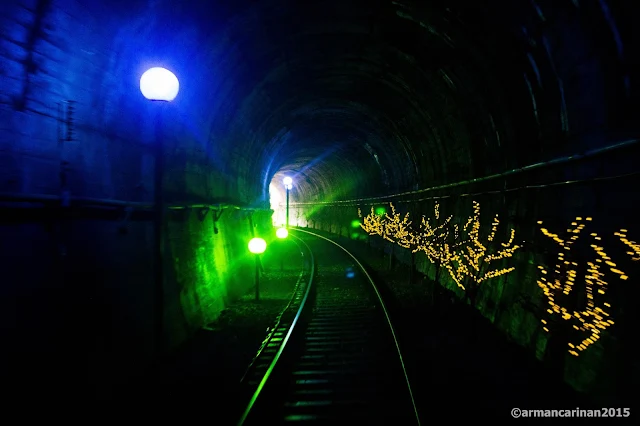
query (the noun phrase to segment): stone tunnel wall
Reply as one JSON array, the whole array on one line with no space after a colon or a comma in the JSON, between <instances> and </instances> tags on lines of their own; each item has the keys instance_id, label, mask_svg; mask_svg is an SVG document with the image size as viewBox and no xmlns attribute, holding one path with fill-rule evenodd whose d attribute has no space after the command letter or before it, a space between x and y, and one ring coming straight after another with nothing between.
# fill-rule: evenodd
<instances>
[{"instance_id":1,"label":"stone tunnel wall","mask_svg":"<svg viewBox=\"0 0 640 426\"><path fill-rule=\"evenodd\" d=\"M526 348L578 390L588 393L600 403L614 402L624 396L624 389L638 380L640 360L634 353L635 326L638 320L635 302L639 296L637 284L640 279L639 249L625 246L615 232L626 228L628 239L639 241L640 235L634 206L640 201L632 189L637 183L637 175L597 181L589 180L595 169L600 175L617 176L639 151L637 146L562 166L552 166L502 179L467 185L453 190L423 193L410 200L403 198L348 204L344 206L292 205L292 225L319 229L366 242L408 265L412 262L411 251L375 235L369 237L361 225L364 219L358 216L358 208L364 216L383 207L387 215L392 216L389 200L402 218L409 212L412 229L417 229L422 217L430 218L433 227L452 215L451 224L458 224L461 236L467 219L474 216L473 201L480 206L480 242L495 252L509 241L509 230L515 229L514 243L521 246L512 257L481 266L481 275L489 270L516 267L510 273L481 282L475 298L470 290L474 288L470 280L461 280L468 290L463 292L444 267L428 259L424 251L418 251L413 259L416 269L424 275L414 283L430 291L433 280L465 302L470 303L509 338ZM608 284L599 288L605 293L596 295L595 308L605 310L604 319L611 319L615 324L597 331L599 337L586 342L586 349L576 356L569 353L571 343L577 346L592 335L589 331L574 331L572 327L591 320L588 315L561 320L559 315L549 315L550 303L538 284L544 267L548 276L557 276L563 284L573 283L571 297L556 296L555 302L571 311L587 311L588 293L586 279L589 262L603 266L601 279ZM566 232L573 224L586 224L564 259L575 263L576 276L571 280L564 269L557 275L558 254L565 250L540 231L543 227L565 239L578 234ZM493 243L487 240L496 213L500 220ZM581 179L588 179L582 183L551 185L544 184ZM614 263L628 278L623 280L606 261ZM599 256L592 245L603 247L609 259ZM434 206L439 203L440 221L435 221Z\"/></svg>"},{"instance_id":2,"label":"stone tunnel wall","mask_svg":"<svg viewBox=\"0 0 640 426\"><path fill-rule=\"evenodd\" d=\"M3 376L24 365L30 364L27 374L46 374L63 369L73 372L87 371L104 386L143 369L154 353L154 283L152 255L152 221L142 219L125 223L88 217L63 222L39 214L28 221L22 218L0 225L0 254L3 260L3 279L0 305L5 351L11 362L3 364ZM224 212L214 227L211 213L201 221L195 211L173 215L168 224L165 293L165 340L169 350L181 344L202 326L212 322L228 304L251 289L253 282L253 262L247 255L246 243L253 234L247 212L229 210ZM255 214L251 221L268 225L269 211ZM266 228L260 227L254 234L266 236ZM4 212L3 219L9 218L9 213Z\"/></svg>"},{"instance_id":3,"label":"stone tunnel wall","mask_svg":"<svg viewBox=\"0 0 640 426\"><path fill-rule=\"evenodd\" d=\"M245 60L231 38L211 49L201 49L208 39L199 36L195 27L181 27L179 16L189 7L156 10L157 2L84 2L76 0L17 0L0 2L0 192L27 195L64 195L139 202L152 201L155 139L151 124L157 112L138 92L138 76L151 64L162 65L165 58L184 65L180 79L201 84L186 84L163 118L165 126L161 141L170 167L165 172L168 203L207 203L213 198L236 204L254 204L262 193L258 149L271 152L256 135L259 125L238 113L245 87L229 76L238 74L238 63L244 63L248 74L261 74L262 70ZM151 344L151 305L146 303L151 285L149 260L150 222L144 220L127 223L128 235L119 234L117 220L79 219L69 225L42 214L39 218L1 212L22 224L3 225L0 241L9 284L3 286L3 306L12 341L35 361L41 348L63 336L82 360L88 346L99 345L97 366L105 359L143 359ZM594 217L594 225L611 238L613 225L629 226L632 239L636 185L621 181L536 189L478 196L484 220L499 212L505 227L514 226L524 248L516 254L517 270L482 285L473 303L504 332L542 358L553 360L576 387L601 395L613 390L613 378L627 384L637 377L637 361L621 354L633 354L634 287L611 286L615 325L602 332L603 336L578 358L568 356L563 342L558 356L540 329L545 302L536 283L540 258L558 250L543 244L536 222L543 219L550 230L564 229L576 216ZM514 167L526 165L529 156L544 158L589 151L621 137L608 129L634 122L633 108L611 108L619 83L600 70L599 55L568 40L589 40L560 19L544 26L554 37L549 43L553 51L543 85L555 88L526 102L534 106L529 121L539 120L539 138L502 140L506 155L476 144L452 139L432 147L424 142L425 185L482 175L494 157L499 172L503 156ZM171 214L168 227L168 251L175 261L169 270L167 318L169 346L178 344L194 329L216 317L224 302L243 291L243 254L250 229L242 213L227 211L222 217L215 235L210 219L200 221L195 214ZM551 182L604 176L632 169L638 152L628 153L566 168L549 168L492 184L464 186L465 193L493 191ZM346 234L359 206L366 215L370 206L364 203L341 209L306 209L296 220ZM471 212L471 198L454 191L435 191L423 196L442 196L441 213L464 221ZM322 179L341 174L316 172L312 185L323 189L308 199L327 199L341 182ZM432 214L433 200L396 204L416 216ZM418 266L432 278L437 269L418 256ZM254 225L269 227L268 212L254 217ZM442 272L437 281L450 290L458 287ZM460 162L467 146L474 149L474 163ZM219 274L224 268L238 280L221 281ZM390 158L395 174L400 174L399 158ZM630 261L623 249L610 256ZM536 134L524 126L517 135ZM438 158L446 158L447 167L438 167ZM620 260L622 270L633 267ZM539 54L550 56L547 46ZM637 98L626 96L629 106ZM133 345L124 353L125 341Z\"/></svg>"},{"instance_id":4,"label":"stone tunnel wall","mask_svg":"<svg viewBox=\"0 0 640 426\"><path fill-rule=\"evenodd\" d=\"M111 27L104 22L109 16L80 1L19 1L1 3L0 71L0 254L3 266L0 305L4 353L12 362L3 363L3 376L64 374L82 380L97 375L104 387L134 373L147 363L154 350L154 332L152 246L153 228L150 214L134 210L128 221L123 208L76 211L85 198L151 204L153 197L154 150L157 142L152 124L155 113L137 90L138 64L124 64L122 43L107 35ZM214 227L212 211L201 221L197 209L170 213L166 225L165 340L169 350L181 344L200 327L216 319L223 308L254 285L246 245L249 238L271 228L271 211L258 209L250 216L249 210L226 209ZM183 205L217 203L223 200L228 205L255 205L257 191L223 166L229 161L221 152L203 149L209 129L177 104L164 113L163 145L166 157L172 159L165 173L166 203ZM59 208L43 209L40 201L53 196L71 197L72 220L59 220ZM140 30L132 24L119 27L122 32ZM25 203L7 202L23 196L33 200ZM29 385L23 376L17 381Z\"/></svg>"},{"instance_id":5,"label":"stone tunnel wall","mask_svg":"<svg viewBox=\"0 0 640 426\"><path fill-rule=\"evenodd\" d=\"M198 218L197 210L176 213L169 221L168 243L173 269L167 272L171 275L167 310L168 337L173 342L182 342L197 329L216 320L222 310L231 302L246 294L253 286L254 279L253 258L247 250L247 243L252 236L261 236L268 241L272 229L270 221L271 211L251 212L226 209L216 223L212 219L213 212L202 220Z\"/></svg>"}]
</instances>

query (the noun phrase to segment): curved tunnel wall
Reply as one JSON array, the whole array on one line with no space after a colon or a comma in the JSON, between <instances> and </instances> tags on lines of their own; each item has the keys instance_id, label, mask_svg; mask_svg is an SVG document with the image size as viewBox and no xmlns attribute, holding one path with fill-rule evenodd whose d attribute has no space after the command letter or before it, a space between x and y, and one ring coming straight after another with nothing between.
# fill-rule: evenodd
<instances>
[{"instance_id":1,"label":"curved tunnel wall","mask_svg":"<svg viewBox=\"0 0 640 426\"><path fill-rule=\"evenodd\" d=\"M436 179L405 192L396 191L394 196L362 197L336 203L297 203L291 207L300 224L354 238L365 238L366 232L351 226L361 210L364 215L383 206L390 215L390 201L402 216L408 212L416 229L422 217L434 219L434 206L438 203L442 218L452 215L452 222L462 228L468 218L473 216L473 201L479 202L485 239L494 215L499 214L502 240L494 242L497 246L508 239L508 229L514 229L521 247L514 260L501 266L517 265L515 271L479 286L479 294L471 302L491 321L513 339L547 362L575 387L606 401L625 397L618 387L621 380L633 382L637 376L637 359L630 355L633 340L629 327L638 320L629 302L638 296L631 282L618 280L616 274L608 273L611 292L607 296L613 307L607 313L616 318L616 325L578 358L569 354L566 340L543 332L549 302L539 287L540 267L554 264L558 248L541 234L542 227L566 236L565 229L572 229L577 217L595 219L589 225L590 243L602 244L618 266L638 276L638 264L614 234L617 230L636 226L631 207L637 203L637 195L630 189L638 182L632 159L638 155L636 126L631 122L636 106L637 92L632 82L638 75L633 69L631 51L635 43L627 37L627 47L623 49L624 18L613 23L610 9L602 1L595 11L563 4L557 9L543 3L528 16L522 13L521 37L489 43L483 49L503 53L511 49L510 66L498 71L500 62L484 66L498 76L506 93L478 88L480 96L503 105L501 125L496 125L495 114L483 117L466 116L466 121L476 124L466 156L470 156L462 170L442 165L439 175L447 179L443 182ZM414 262L419 270L462 298L469 297L443 269L419 252L412 262L410 252L371 233L369 243L391 253L407 264ZM573 255L582 267L595 256L588 245ZM486 109L472 101L470 109L483 114ZM307 197L302 188L295 197L303 200ZM464 140L449 133L446 141ZM505 175L482 180L496 173ZM495 47L506 44L512 49ZM477 57L486 57L478 50Z\"/></svg>"},{"instance_id":2,"label":"curved tunnel wall","mask_svg":"<svg viewBox=\"0 0 640 426\"><path fill-rule=\"evenodd\" d=\"M153 197L154 108L139 95L138 78L147 67L161 65L173 70L181 81L181 92L162 115L166 163L165 190L168 203L221 203L268 209L268 185L287 173L296 176L293 201L299 203L383 197L371 202L299 205L295 218L343 231L360 209L392 201L416 217L432 211L432 197L444 197L441 208L463 219L471 212L468 195L559 181L594 178L633 170L636 150L629 148L567 166L561 165L476 184L385 199L385 194L414 191L485 176L603 147L637 136L637 43L630 35L634 13L619 3L574 1L422 2L353 1L349 2L240 2L172 1L82 2L75 0L18 0L2 3L1 84L2 161L0 191L16 194L59 194L149 203ZM171 283L182 281L188 290L169 290L168 322L178 328L170 340L178 343L193 329L214 318L225 303L224 293L235 285L217 286L216 278L203 279L203 268L213 273L242 257L244 239L254 233L245 214L224 215L229 230L214 235L212 221L199 222L195 215L171 215L167 233L172 256ZM534 222L542 217L559 225L577 215L591 215L622 223L634 217L620 200L631 202L629 179L547 189L480 195L483 212L506 214L525 240L535 236ZM512 275L519 285L510 287L514 294L537 294L535 279ZM27 242L20 252L25 259L57 253L53 247L34 253ZM138 269L128 277L144 276L145 265L132 252L129 264ZM140 225L140 245L150 248L150 228ZM269 226L268 211L258 214L251 225ZM50 237L37 227L25 231L51 244ZM140 303L131 302L131 316L147 300L139 293ZM591 379L578 385L595 389L599 379ZM95 240L107 237L85 231L78 233ZM85 238L75 252L95 246ZM116 241L114 253L131 242ZM137 329L138 335L148 334L148 324ZM94 264L101 264L100 253L94 252ZM117 300L133 300L131 295L118 295ZM16 253L9 243L2 250ZM536 345L523 336L520 343ZM15 282L43 280L30 277Z\"/></svg>"}]
</instances>

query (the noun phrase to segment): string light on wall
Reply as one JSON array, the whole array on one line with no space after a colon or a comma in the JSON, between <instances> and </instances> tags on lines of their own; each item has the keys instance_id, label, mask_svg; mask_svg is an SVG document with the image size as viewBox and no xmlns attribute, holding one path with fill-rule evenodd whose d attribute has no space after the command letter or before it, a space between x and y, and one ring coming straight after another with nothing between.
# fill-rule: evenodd
<instances>
[{"instance_id":1,"label":"string light on wall","mask_svg":"<svg viewBox=\"0 0 640 426\"><path fill-rule=\"evenodd\" d=\"M363 223L360 225L364 231L370 235L374 235L383 236L384 232L385 224L384 225L383 215L376 214L374 209L375 208L371 207L371 211L369 215L363 217ZM359 211L359 216L362 217L360 209Z\"/></svg>"},{"instance_id":2,"label":"string light on wall","mask_svg":"<svg viewBox=\"0 0 640 426\"><path fill-rule=\"evenodd\" d=\"M499 245L487 243L493 243L499 224L498 215L494 217L491 230L484 244L481 240L480 231L481 227L480 216L480 203L473 201L473 215L466 222L462 229L467 232L464 247L458 250L452 250L447 243L444 247L442 261L454 281L461 289L466 290L464 283L467 278L477 285L487 280L507 274L515 270L513 266L496 269L490 269L491 262L509 258L521 247L514 243L515 230L511 228L509 241ZM489 265L489 270L483 271L488 268L484 267Z\"/></svg>"},{"instance_id":3,"label":"string light on wall","mask_svg":"<svg viewBox=\"0 0 640 426\"><path fill-rule=\"evenodd\" d=\"M411 223L408 212L403 217L397 212L394 205L390 203L391 215L387 214L384 210L371 208L371 213L363 218L363 223L359 225L370 235L377 235L382 237L386 240L397 244L405 248L411 248L414 244L414 233L410 230ZM362 213L359 208L358 214L362 219Z\"/></svg>"},{"instance_id":4,"label":"string light on wall","mask_svg":"<svg viewBox=\"0 0 640 426\"><path fill-rule=\"evenodd\" d=\"M376 215L373 206L370 214L363 218L362 228L371 235L378 235L414 252L423 251L432 263L439 263L444 266L455 283L465 291L464 281L469 278L478 284L489 279L501 276L513 271L516 267L509 267L485 271L485 266L493 262L511 257L520 246L514 244L515 230L511 230L509 241L500 245L492 244L483 244L480 239L480 204L474 200L473 209L473 215L467 219L461 230L457 224L451 224L453 216L449 216L437 226L432 226L430 218L423 217L418 229L412 229L408 213L403 217L396 211L394 206L390 203L392 214ZM492 223L492 227L487 239L487 243L493 243L499 224L497 214ZM439 204L435 203L434 216L437 222L440 218Z\"/></svg>"},{"instance_id":5,"label":"string light on wall","mask_svg":"<svg viewBox=\"0 0 640 426\"><path fill-rule=\"evenodd\" d=\"M385 214L385 228L384 237L389 241L394 242L404 248L411 249L415 244L414 234L411 229L411 222L409 219L409 213L406 213L404 217L397 213L394 205L390 203L391 215Z\"/></svg>"},{"instance_id":6,"label":"string light on wall","mask_svg":"<svg viewBox=\"0 0 640 426\"><path fill-rule=\"evenodd\" d=\"M634 241L627 239L627 229L621 229L613 234L618 237L619 237L620 241L632 250L626 253L632 256L632 260L636 261L640 261L640 245Z\"/></svg>"},{"instance_id":7,"label":"string light on wall","mask_svg":"<svg viewBox=\"0 0 640 426\"><path fill-rule=\"evenodd\" d=\"M453 216L449 216L440 224L436 226L431 225L431 218L427 218L422 215L422 219L414 239L416 246L413 252L423 251L431 263L441 263L443 254L442 249L449 235L449 228ZM439 204L436 202L434 206L434 216L436 222L440 219ZM455 240L458 238L457 225L454 225Z\"/></svg>"},{"instance_id":8,"label":"string light on wall","mask_svg":"<svg viewBox=\"0 0 640 426\"><path fill-rule=\"evenodd\" d=\"M610 318L610 304L604 300L608 286L603 269L607 268L620 279L625 280L629 278L617 266L598 243L592 243L590 247L596 255L595 260L586 262L587 267L584 279L587 300L585 309L579 310L570 310L560 304L557 299L563 296L568 296L575 288L579 266L577 262L568 260L568 256L573 244L577 241L586 226L586 222L592 222L592 217L585 218L577 217L567 230L570 238L563 238L545 228L540 229L543 234L555 242L561 249L558 254L557 261L552 274L544 265L537 266L541 274L537 282L547 299L549 306L547 312L552 316L556 316L565 321L574 320L573 328L578 331L588 333L588 336L576 344L569 342L568 352L572 355L577 356L600 338L600 332L615 323ZM602 241L596 232L589 234L595 242ZM548 324L546 320L542 318L543 330L549 332ZM542 220L537 223L542 225Z\"/></svg>"},{"instance_id":9,"label":"string light on wall","mask_svg":"<svg viewBox=\"0 0 640 426\"><path fill-rule=\"evenodd\" d=\"M387 240L398 244L414 253L421 251L425 253L430 262L443 266L457 286L465 291L469 282L476 286L483 282L515 271L515 265L491 270L492 262L511 258L521 246L515 243L515 229L510 229L507 242L496 243L500 222L498 214L494 216L485 241L481 237L480 204L474 200L472 215L465 220L463 224L453 223L454 217L449 216L441 220L440 205L435 203L433 218L422 217L417 227L409 220L410 214L400 215L390 202L391 215L371 208L371 213L363 218L360 208L357 215L363 219L360 225L368 234L380 236ZM537 282L548 302L547 314L561 321L571 321L572 328L578 332L587 333L587 337L577 342L568 342L569 353L577 356L600 338L600 333L615 323L610 317L610 305L605 299L609 283L605 278L609 275L614 275L621 280L628 280L627 276L603 249L601 237L595 232L588 234L592 241L590 248L595 257L589 261L584 261L584 285L586 300L584 309L570 309L560 303L559 299L570 297L576 286L581 265L570 259L572 247L581 237L588 223L593 221L591 217L577 217L566 230L567 236L563 237L541 226L540 232L559 246L556 264L551 268L540 264ZM627 238L627 229L621 229L613 234L630 250L626 252L635 261L640 260L640 244ZM541 319L544 331L549 332L548 319Z\"/></svg>"}]
</instances>

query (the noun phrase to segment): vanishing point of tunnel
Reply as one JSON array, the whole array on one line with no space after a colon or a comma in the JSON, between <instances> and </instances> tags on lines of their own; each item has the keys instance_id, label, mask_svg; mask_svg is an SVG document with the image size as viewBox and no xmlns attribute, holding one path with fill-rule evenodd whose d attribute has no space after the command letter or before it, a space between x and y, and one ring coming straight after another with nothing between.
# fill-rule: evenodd
<instances>
[{"instance_id":1,"label":"vanishing point of tunnel","mask_svg":"<svg viewBox=\"0 0 640 426\"><path fill-rule=\"evenodd\" d=\"M318 232L347 244L375 274L385 291L418 387L422 406L470 406L509 397L524 408L542 409L545 398L592 401L597 407L627 408L636 401L640 362L636 345L640 275L639 158L640 43L636 28L640 13L636 0L91 0L2 0L0 6L0 305L2 381L11 385L16 399L73 397L105 400L126 395L130 388L150 390L152 377L178 395L202 396L194 387L224 394L226 375L241 374L289 295L287 268L264 252L264 302L254 304L254 257L246 248L250 238L263 237L270 248L277 243L274 227L288 226ZM171 99L151 99L140 89L143 72L161 66L176 79Z\"/></svg>"}]
</instances>

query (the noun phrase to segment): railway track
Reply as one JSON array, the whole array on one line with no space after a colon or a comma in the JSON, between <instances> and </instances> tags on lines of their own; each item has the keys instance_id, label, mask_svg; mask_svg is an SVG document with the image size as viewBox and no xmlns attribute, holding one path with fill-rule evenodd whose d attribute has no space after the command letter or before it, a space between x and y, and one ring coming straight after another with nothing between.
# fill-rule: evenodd
<instances>
[{"instance_id":1,"label":"railway track","mask_svg":"<svg viewBox=\"0 0 640 426\"><path fill-rule=\"evenodd\" d=\"M236 425L273 424L342 424L347 421L357 421L367 425L386 424L419 426L420 422L400 350L390 318L376 285L359 261L344 248L331 240L308 231L296 229L289 233L303 249L306 268L299 281L289 307L285 309L244 378L247 388L251 390L250 400Z\"/></svg>"}]
</instances>

